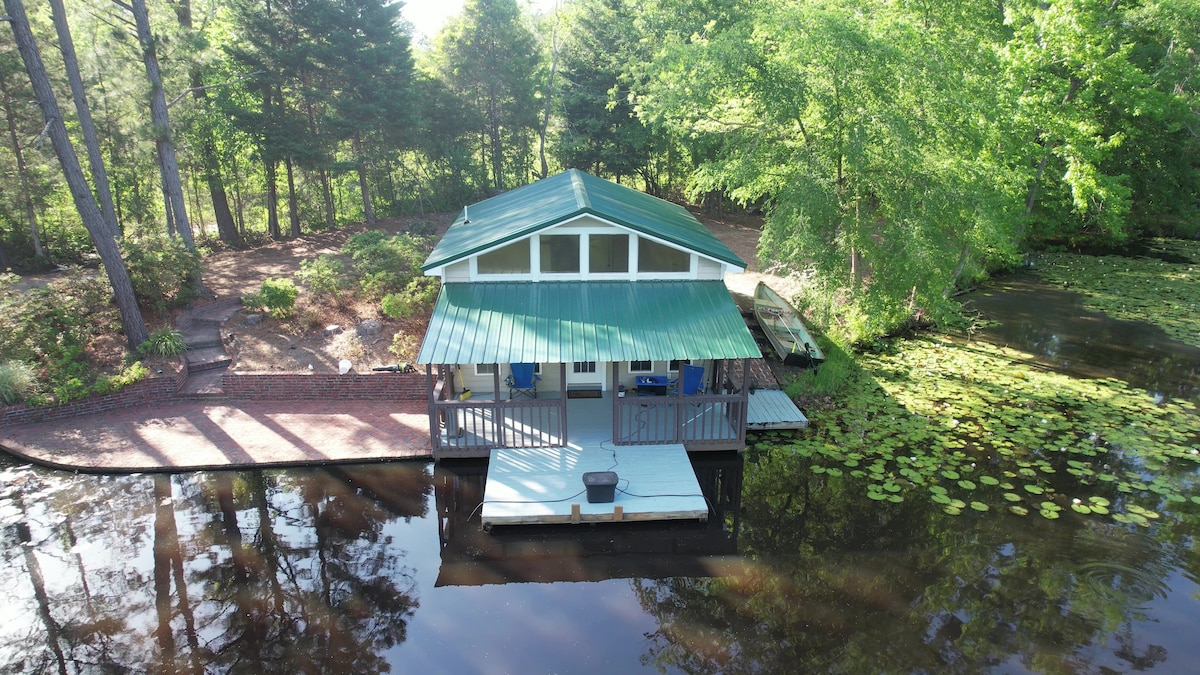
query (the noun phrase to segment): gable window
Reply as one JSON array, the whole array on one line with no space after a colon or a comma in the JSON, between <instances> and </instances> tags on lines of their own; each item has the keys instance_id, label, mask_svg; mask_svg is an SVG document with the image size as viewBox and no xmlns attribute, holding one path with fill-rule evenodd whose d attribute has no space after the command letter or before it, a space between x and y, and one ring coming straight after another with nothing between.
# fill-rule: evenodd
<instances>
[{"instance_id":1,"label":"gable window","mask_svg":"<svg viewBox=\"0 0 1200 675\"><path fill-rule=\"evenodd\" d=\"M686 272L690 271L690 256L687 252L667 246L651 240L639 237L638 244L638 271L644 273L650 272L671 273Z\"/></svg>"},{"instance_id":2,"label":"gable window","mask_svg":"<svg viewBox=\"0 0 1200 675\"><path fill-rule=\"evenodd\" d=\"M479 274L529 274L531 270L530 244L526 239L480 255L477 259L478 270Z\"/></svg>"},{"instance_id":3,"label":"gable window","mask_svg":"<svg viewBox=\"0 0 1200 675\"><path fill-rule=\"evenodd\" d=\"M545 273L580 273L580 240L579 235L541 235L540 240L540 272Z\"/></svg>"},{"instance_id":4,"label":"gable window","mask_svg":"<svg viewBox=\"0 0 1200 675\"><path fill-rule=\"evenodd\" d=\"M629 269L629 235L623 234L590 234L589 239L589 272L594 273L627 273Z\"/></svg>"},{"instance_id":5,"label":"gable window","mask_svg":"<svg viewBox=\"0 0 1200 675\"><path fill-rule=\"evenodd\" d=\"M652 372L653 367L652 361L647 360L629 361L629 373L647 373Z\"/></svg>"}]
</instances>

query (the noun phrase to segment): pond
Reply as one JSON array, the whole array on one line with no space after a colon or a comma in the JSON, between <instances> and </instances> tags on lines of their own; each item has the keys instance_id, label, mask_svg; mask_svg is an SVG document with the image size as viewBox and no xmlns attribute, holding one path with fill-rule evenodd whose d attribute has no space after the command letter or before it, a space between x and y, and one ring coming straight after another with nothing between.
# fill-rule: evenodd
<instances>
[{"instance_id":1,"label":"pond","mask_svg":"<svg viewBox=\"0 0 1200 675\"><path fill-rule=\"evenodd\" d=\"M405 463L264 471L90 477L13 464L1 466L0 672L301 672L542 673L555 672L1200 672L1200 549L1200 498L1195 488L1196 412L1172 398L1195 399L1194 357L1185 353L1170 368L1139 361L1136 389L1115 380L1044 379L1054 352L1070 361L1053 365L1099 377L1120 376L1130 359L1099 359L1114 366L1101 373L1080 370L1076 337L1063 329L1049 351L1045 335L988 337L1023 351L1000 351L982 342L916 341L865 363L874 394L855 412L820 421L801 438L761 438L746 455L707 453L692 460L714 514L706 524L499 528L484 533L477 524L485 467L476 463ZM1030 416L1007 427L974 423L959 386L982 386L949 366L968 353L990 368L1002 357L1009 375L991 377L996 395ZM1139 408L1109 427L1090 419L1096 438L1064 441L1064 425L1083 415L1074 398ZM943 392L934 413L914 393ZM875 433L884 427L909 429L901 442ZM1004 439L1018 431L1032 434L1012 451ZM1064 447L1062 456L1044 453L1034 442ZM1047 299L1015 302L1013 314ZM1136 448L1139 435L1153 440L1154 448ZM935 467L922 465L931 454L945 455ZM1028 391L1057 391L1037 401Z\"/></svg>"}]
</instances>

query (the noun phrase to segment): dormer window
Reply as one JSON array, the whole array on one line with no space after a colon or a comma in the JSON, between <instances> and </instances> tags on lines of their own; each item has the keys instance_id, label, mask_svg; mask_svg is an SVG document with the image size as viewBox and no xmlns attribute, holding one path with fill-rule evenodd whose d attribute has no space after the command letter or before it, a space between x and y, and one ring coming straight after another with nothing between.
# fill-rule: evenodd
<instances>
[{"instance_id":1,"label":"dormer window","mask_svg":"<svg viewBox=\"0 0 1200 675\"><path fill-rule=\"evenodd\" d=\"M528 241L520 241L477 256L478 272L482 274L529 274L531 270L531 263L530 246Z\"/></svg>"},{"instance_id":2,"label":"dormer window","mask_svg":"<svg viewBox=\"0 0 1200 675\"><path fill-rule=\"evenodd\" d=\"M589 272L595 274L621 274L629 272L629 235L623 234L590 234L589 239Z\"/></svg>"},{"instance_id":3,"label":"dormer window","mask_svg":"<svg viewBox=\"0 0 1200 675\"><path fill-rule=\"evenodd\" d=\"M569 235L556 234L552 235L541 235L540 240L540 272L550 274L578 274L580 270L580 236L573 234Z\"/></svg>"},{"instance_id":4,"label":"dormer window","mask_svg":"<svg viewBox=\"0 0 1200 675\"><path fill-rule=\"evenodd\" d=\"M685 273L690 271L690 256L687 252L661 244L645 238L639 237L638 246L638 273Z\"/></svg>"}]
</instances>

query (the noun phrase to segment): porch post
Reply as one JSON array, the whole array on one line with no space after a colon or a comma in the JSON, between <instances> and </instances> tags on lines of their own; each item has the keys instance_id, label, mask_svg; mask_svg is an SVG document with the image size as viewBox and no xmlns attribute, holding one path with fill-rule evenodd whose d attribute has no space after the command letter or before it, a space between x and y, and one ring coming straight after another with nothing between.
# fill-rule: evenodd
<instances>
[{"instance_id":1,"label":"porch post","mask_svg":"<svg viewBox=\"0 0 1200 675\"><path fill-rule=\"evenodd\" d=\"M612 393L612 437L614 445L619 437L620 422L619 417L619 407L618 386L619 366L617 361L611 361L611 371L610 390Z\"/></svg>"},{"instance_id":2,"label":"porch post","mask_svg":"<svg viewBox=\"0 0 1200 675\"><path fill-rule=\"evenodd\" d=\"M566 445L568 438L567 391L566 362L560 362L560 388L559 405L561 424L562 444Z\"/></svg>"},{"instance_id":3,"label":"porch post","mask_svg":"<svg viewBox=\"0 0 1200 675\"><path fill-rule=\"evenodd\" d=\"M439 449L440 436L438 432L438 427L434 379L432 372L432 364L426 364L427 397L431 446L433 450Z\"/></svg>"}]
</instances>

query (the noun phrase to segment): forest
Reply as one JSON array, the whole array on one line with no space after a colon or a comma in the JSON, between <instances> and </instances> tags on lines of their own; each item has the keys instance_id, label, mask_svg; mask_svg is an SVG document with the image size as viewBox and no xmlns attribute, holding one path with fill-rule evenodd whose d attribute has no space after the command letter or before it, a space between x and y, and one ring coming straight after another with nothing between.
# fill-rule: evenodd
<instances>
[{"instance_id":1,"label":"forest","mask_svg":"<svg viewBox=\"0 0 1200 675\"><path fill-rule=\"evenodd\" d=\"M130 315L152 304L118 267L147 268L181 250L186 257L406 214L456 211L468 203L573 167L711 212L745 211L765 217L760 253L762 267L807 276L809 311L847 343L887 333L914 320L943 323L957 316L953 293L994 270L1019 266L1026 251L1050 248L1114 249L1152 236L1197 237L1200 0L566 0L537 15L514 0L471 0L435 37L415 39L401 1L346 0L4 0L8 30L0 31L0 95L8 152L0 153L0 269L22 274L103 261L131 348L148 337Z\"/></svg>"}]
</instances>

